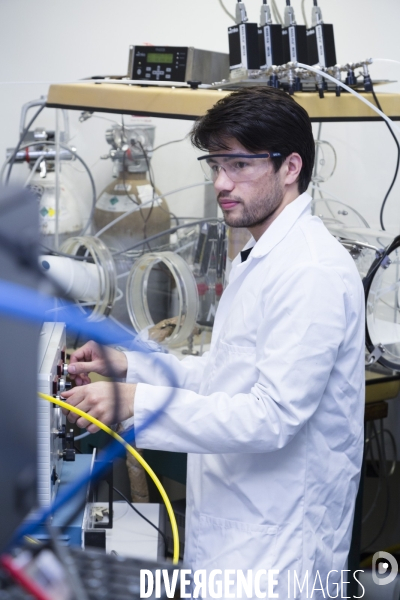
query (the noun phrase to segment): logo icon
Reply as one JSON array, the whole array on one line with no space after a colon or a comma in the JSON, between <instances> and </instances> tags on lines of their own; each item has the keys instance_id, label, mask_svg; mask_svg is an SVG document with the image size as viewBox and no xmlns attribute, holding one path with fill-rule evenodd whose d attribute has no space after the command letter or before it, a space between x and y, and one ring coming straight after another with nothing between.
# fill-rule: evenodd
<instances>
[{"instance_id":1,"label":"logo icon","mask_svg":"<svg viewBox=\"0 0 400 600\"><path fill-rule=\"evenodd\" d=\"M398 573L398 564L396 560L392 555L388 553L383 551L379 551L373 555L372 564L372 578L375 584L382 586L390 584L396 577Z\"/></svg>"}]
</instances>

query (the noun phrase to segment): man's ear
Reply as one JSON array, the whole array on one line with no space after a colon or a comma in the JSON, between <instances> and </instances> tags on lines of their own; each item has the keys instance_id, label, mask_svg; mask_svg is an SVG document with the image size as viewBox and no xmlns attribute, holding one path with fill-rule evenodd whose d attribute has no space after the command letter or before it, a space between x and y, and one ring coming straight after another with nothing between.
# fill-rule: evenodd
<instances>
[{"instance_id":1,"label":"man's ear","mask_svg":"<svg viewBox=\"0 0 400 600\"><path fill-rule=\"evenodd\" d=\"M300 175L301 170L303 164L301 156L297 153L292 153L285 159L284 166L286 171L285 176L285 184L290 185L297 182Z\"/></svg>"}]
</instances>

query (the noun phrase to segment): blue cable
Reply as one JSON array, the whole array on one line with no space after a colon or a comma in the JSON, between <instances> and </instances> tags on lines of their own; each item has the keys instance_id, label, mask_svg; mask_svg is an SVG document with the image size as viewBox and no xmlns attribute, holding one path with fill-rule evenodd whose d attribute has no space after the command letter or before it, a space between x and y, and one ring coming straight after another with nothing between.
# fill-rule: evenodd
<instances>
[{"instance_id":1,"label":"blue cable","mask_svg":"<svg viewBox=\"0 0 400 600\"><path fill-rule=\"evenodd\" d=\"M88 484L90 480L95 480L101 476L109 467L109 463L119 457L123 456L125 452L125 448L118 442L114 441L105 449L101 455L101 461L95 462L92 470L85 473L73 482L62 492L57 495L51 505L38 509L34 514L30 516L30 520L24 521L14 534L10 542L9 547L10 548L17 544L24 536L28 536L33 534L39 526L46 522L51 515L71 500L80 489ZM133 428L130 428L121 436L130 444L134 443L135 435Z\"/></svg>"},{"instance_id":2,"label":"blue cable","mask_svg":"<svg viewBox=\"0 0 400 600\"><path fill-rule=\"evenodd\" d=\"M15 318L40 323L44 321L59 322L62 311L62 321L73 331L83 333L102 344L123 344L127 342L128 338L127 334L117 327L113 322L106 319L102 321L88 321L75 304L66 303L55 310L55 299L30 288L0 279L0 313ZM138 340L136 335L133 331L129 341L133 344L132 349L150 352L151 350Z\"/></svg>"},{"instance_id":3,"label":"blue cable","mask_svg":"<svg viewBox=\"0 0 400 600\"><path fill-rule=\"evenodd\" d=\"M102 344L119 344L123 345L127 343L127 336L114 324L107 319L100 322L90 322L74 304L66 303L61 308L54 311L54 298L40 293L33 289L0 279L0 314L32 322L43 323L43 321L59 321L60 311L62 311L62 320L68 328L77 333L82 333ZM94 480L107 470L109 462L125 454L125 448L118 442L114 441L103 451L100 462L95 463L92 472L86 473L72 483L61 493L57 495L53 503L36 511L29 521L25 521L16 531L10 544L12 546L25 536L30 535L56 511L69 501L76 493L92 479ZM154 360L157 361L157 353L138 338L136 333L132 332L132 336L129 340L130 349L154 354ZM136 427L136 434L145 429L153 423L161 414L172 399L173 391L163 405L138 427ZM122 437L130 444L134 443L135 437L135 430L131 428L122 433ZM175 381L171 377L171 388L177 387Z\"/></svg>"}]
</instances>

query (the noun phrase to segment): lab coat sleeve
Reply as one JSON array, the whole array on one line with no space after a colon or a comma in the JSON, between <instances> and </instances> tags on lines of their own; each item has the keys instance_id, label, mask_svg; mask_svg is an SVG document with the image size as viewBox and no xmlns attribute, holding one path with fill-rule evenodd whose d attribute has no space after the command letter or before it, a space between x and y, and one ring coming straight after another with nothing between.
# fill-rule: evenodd
<instances>
[{"instance_id":1,"label":"lab coat sleeve","mask_svg":"<svg viewBox=\"0 0 400 600\"><path fill-rule=\"evenodd\" d=\"M274 451L287 445L317 410L336 360L339 346L343 342L346 330L346 289L339 275L331 269L312 263L299 266L283 274L263 307L263 317L257 330L256 353L257 377L253 384L249 384L250 392L231 395L216 391L207 396L200 395L193 391L138 384L134 406L134 418L138 447L195 453L254 453ZM159 411L158 419L152 418ZM145 426L151 418L151 426Z\"/></svg>"},{"instance_id":2,"label":"lab coat sleeve","mask_svg":"<svg viewBox=\"0 0 400 600\"><path fill-rule=\"evenodd\" d=\"M139 382L151 384L155 386L168 386L181 388L198 392L202 379L205 365L207 361L207 352L201 357L189 356L182 360L180 360L172 354L165 354L161 352L142 352L136 351L132 352L125 352L128 364L126 383L137 383Z\"/></svg>"}]
</instances>

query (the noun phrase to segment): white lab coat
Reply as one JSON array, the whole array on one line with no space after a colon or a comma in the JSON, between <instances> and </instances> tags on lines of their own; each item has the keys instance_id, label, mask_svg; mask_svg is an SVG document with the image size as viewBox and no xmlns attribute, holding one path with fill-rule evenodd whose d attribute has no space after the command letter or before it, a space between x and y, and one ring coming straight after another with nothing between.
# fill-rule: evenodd
<instances>
[{"instance_id":1,"label":"white lab coat","mask_svg":"<svg viewBox=\"0 0 400 600\"><path fill-rule=\"evenodd\" d=\"M328 232L320 219L310 214L310 195L304 193L286 207L256 244L252 239L245 247L255 246L246 262L241 263L240 255L233 262L229 284L222 295L215 321L210 352L201 358L189 357L181 361L170 355L152 355L135 352L128 354L128 382L138 382L134 408L134 427L139 427L169 399L169 403L158 419L136 436L137 447L188 453L187 500L185 561L193 569L279 570L277 591L280 598L288 598L287 571L295 571L300 582L309 571L310 582L318 571L324 586L328 571L345 569L351 536L355 500L358 487L363 445L364 384L364 301L360 278L351 256ZM317 590L312 598L328 597ZM304 589L296 598L309 598ZM177 389L171 391L171 373Z\"/></svg>"}]
</instances>

